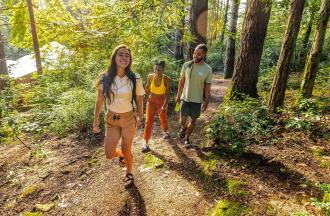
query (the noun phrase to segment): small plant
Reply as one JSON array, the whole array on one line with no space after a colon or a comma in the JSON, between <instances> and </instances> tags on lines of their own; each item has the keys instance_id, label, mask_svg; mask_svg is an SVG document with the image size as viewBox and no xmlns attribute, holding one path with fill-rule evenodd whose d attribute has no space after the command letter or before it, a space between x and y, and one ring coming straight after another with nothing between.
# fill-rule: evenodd
<instances>
[{"instance_id":1,"label":"small plant","mask_svg":"<svg viewBox=\"0 0 330 216\"><path fill-rule=\"evenodd\" d=\"M316 186L325 193L322 200L317 200L319 199L313 198L311 199L311 203L316 206L322 209L326 216L330 216L330 184L322 183L317 183Z\"/></svg>"},{"instance_id":2,"label":"small plant","mask_svg":"<svg viewBox=\"0 0 330 216\"><path fill-rule=\"evenodd\" d=\"M243 214L246 210L246 207L245 207L239 203L227 200L222 200L218 202L216 206L212 211L211 216L239 216Z\"/></svg>"},{"instance_id":3,"label":"small plant","mask_svg":"<svg viewBox=\"0 0 330 216\"><path fill-rule=\"evenodd\" d=\"M31 152L31 156L33 157L37 157L39 159L45 159L47 156L47 154L45 150L43 149L45 148L38 148L36 149Z\"/></svg>"},{"instance_id":4,"label":"small plant","mask_svg":"<svg viewBox=\"0 0 330 216\"><path fill-rule=\"evenodd\" d=\"M231 179L227 180L226 186L229 193L233 195L242 196L247 194L247 191L241 189L245 184L245 183L234 179Z\"/></svg>"},{"instance_id":5,"label":"small plant","mask_svg":"<svg viewBox=\"0 0 330 216\"><path fill-rule=\"evenodd\" d=\"M37 185L33 184L31 185L27 186L29 187L24 188L19 197L21 200L25 199L26 197L34 193L37 189Z\"/></svg>"},{"instance_id":6,"label":"small plant","mask_svg":"<svg viewBox=\"0 0 330 216\"><path fill-rule=\"evenodd\" d=\"M317 103L315 99L299 97L296 106L299 111L308 112L317 113L319 108Z\"/></svg>"},{"instance_id":7,"label":"small plant","mask_svg":"<svg viewBox=\"0 0 330 216\"><path fill-rule=\"evenodd\" d=\"M217 155L213 153L209 155L206 160L203 160L203 172L208 175L210 176L215 171L217 171L218 165L218 164L220 157Z\"/></svg>"},{"instance_id":8,"label":"small plant","mask_svg":"<svg viewBox=\"0 0 330 216\"><path fill-rule=\"evenodd\" d=\"M150 168L148 167L155 168L159 168L163 166L165 162L151 154L146 154L144 158L144 163L143 167L146 168Z\"/></svg>"}]
</instances>

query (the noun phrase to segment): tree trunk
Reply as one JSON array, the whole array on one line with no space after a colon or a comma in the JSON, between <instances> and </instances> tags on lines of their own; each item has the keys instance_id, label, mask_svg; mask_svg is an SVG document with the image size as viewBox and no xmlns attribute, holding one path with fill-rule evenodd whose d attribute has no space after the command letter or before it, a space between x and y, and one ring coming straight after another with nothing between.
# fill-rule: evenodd
<instances>
[{"instance_id":1,"label":"tree trunk","mask_svg":"<svg viewBox=\"0 0 330 216\"><path fill-rule=\"evenodd\" d=\"M30 21L31 26L31 30L33 42L34 49L36 62L37 71L40 76L42 73L42 67L40 55L39 44L38 40L36 27L34 17L33 9L32 0L27 0L28 9Z\"/></svg>"},{"instance_id":2,"label":"tree trunk","mask_svg":"<svg viewBox=\"0 0 330 216\"><path fill-rule=\"evenodd\" d=\"M175 43L176 44L175 55L176 60L184 61L183 40L183 33L185 22L185 17L184 15L181 19L181 26L178 27L176 32ZM181 0L182 4L183 6L185 2L185 0ZM182 7L182 12L184 9L184 7ZM184 12L183 14L185 14Z\"/></svg>"},{"instance_id":3,"label":"tree trunk","mask_svg":"<svg viewBox=\"0 0 330 216\"><path fill-rule=\"evenodd\" d=\"M241 93L246 94L252 97L258 97L257 90L258 75L261 56L262 54L264 42L266 36L267 28L269 20L271 8L271 0L248 0L247 5L247 9L244 20L242 30L240 43L237 60L236 60L233 78L230 93L230 98L234 99L233 98Z\"/></svg>"},{"instance_id":4,"label":"tree trunk","mask_svg":"<svg viewBox=\"0 0 330 216\"><path fill-rule=\"evenodd\" d=\"M315 11L311 11L310 17L307 27L306 32L305 32L302 44L303 49L306 50L307 50L309 40L312 28L314 18L315 14Z\"/></svg>"},{"instance_id":5,"label":"tree trunk","mask_svg":"<svg viewBox=\"0 0 330 216\"><path fill-rule=\"evenodd\" d=\"M305 60L306 60L307 53L309 41L310 36L313 24L315 13L316 13L315 8L311 8L309 21L308 22L306 31L304 35L302 45L302 49L299 55L299 65L298 67L299 71L303 69Z\"/></svg>"},{"instance_id":6,"label":"tree trunk","mask_svg":"<svg viewBox=\"0 0 330 216\"><path fill-rule=\"evenodd\" d=\"M225 79L231 78L234 70L235 54L235 43L237 28L238 11L239 7L240 0L231 0L230 13L229 29L228 32L227 41L226 54L225 58L224 67Z\"/></svg>"},{"instance_id":7,"label":"tree trunk","mask_svg":"<svg viewBox=\"0 0 330 216\"><path fill-rule=\"evenodd\" d=\"M7 66L5 53L4 46L4 40L0 30L0 92L6 87L6 79L3 79L3 77L1 77L1 75L8 75L8 70Z\"/></svg>"},{"instance_id":8,"label":"tree trunk","mask_svg":"<svg viewBox=\"0 0 330 216\"><path fill-rule=\"evenodd\" d=\"M323 0L320 11L320 13L317 24L315 32L313 41L313 45L305 65L303 78L300 91L303 97L311 97L318 68L322 51L322 49L324 42L327 25L329 19L330 11L330 0Z\"/></svg>"},{"instance_id":9,"label":"tree trunk","mask_svg":"<svg viewBox=\"0 0 330 216\"><path fill-rule=\"evenodd\" d=\"M192 3L190 13L190 21L191 21L190 25L190 29L191 33L195 38L195 40L189 44L189 51L188 56L189 54L189 59L192 59L193 53L196 46L201 43L205 43L206 45L207 27L207 18L208 4L208 0L192 0L191 3Z\"/></svg>"},{"instance_id":10,"label":"tree trunk","mask_svg":"<svg viewBox=\"0 0 330 216\"><path fill-rule=\"evenodd\" d=\"M212 2L208 7L208 19L207 26L208 24L207 30L209 31L207 35L208 36L207 40L210 46L211 44L212 46L213 38L213 31L214 15L214 6Z\"/></svg>"},{"instance_id":11,"label":"tree trunk","mask_svg":"<svg viewBox=\"0 0 330 216\"><path fill-rule=\"evenodd\" d=\"M214 33L213 38L214 39L218 38L217 37L218 31L218 26L219 14L220 0L216 0L216 13L215 20L216 20Z\"/></svg>"},{"instance_id":12,"label":"tree trunk","mask_svg":"<svg viewBox=\"0 0 330 216\"><path fill-rule=\"evenodd\" d=\"M290 13L286 30L285 35L279 57L275 74L268 104L268 107L271 112L276 112L278 107L283 106L284 99L287 82L290 68L296 43L297 36L299 32L301 20L305 2L305 0L292 0L291 5Z\"/></svg>"},{"instance_id":13,"label":"tree trunk","mask_svg":"<svg viewBox=\"0 0 330 216\"><path fill-rule=\"evenodd\" d=\"M223 44L224 36L226 30L227 18L228 14L229 0L226 1L225 9L224 18L223 25L220 37L220 43Z\"/></svg>"},{"instance_id":14,"label":"tree trunk","mask_svg":"<svg viewBox=\"0 0 330 216\"><path fill-rule=\"evenodd\" d=\"M4 41L1 31L0 32L0 74L4 75L2 74L8 75L8 70L7 66L5 53L4 46Z\"/></svg>"}]
</instances>

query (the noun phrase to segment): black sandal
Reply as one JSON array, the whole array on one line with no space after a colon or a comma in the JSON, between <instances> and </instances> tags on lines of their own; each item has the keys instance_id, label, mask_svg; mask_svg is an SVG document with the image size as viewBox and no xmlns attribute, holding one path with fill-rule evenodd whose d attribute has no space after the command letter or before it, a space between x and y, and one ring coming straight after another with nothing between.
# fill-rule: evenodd
<instances>
[{"instance_id":1,"label":"black sandal","mask_svg":"<svg viewBox=\"0 0 330 216\"><path fill-rule=\"evenodd\" d=\"M182 140L185 136L187 128L181 128L179 134L179 136Z\"/></svg>"},{"instance_id":2,"label":"black sandal","mask_svg":"<svg viewBox=\"0 0 330 216\"><path fill-rule=\"evenodd\" d=\"M134 184L134 179L132 174L131 173L127 173L124 178L124 185L126 189L130 187Z\"/></svg>"},{"instance_id":3,"label":"black sandal","mask_svg":"<svg viewBox=\"0 0 330 216\"><path fill-rule=\"evenodd\" d=\"M126 166L125 159L124 157L120 156L119 157L119 166L124 167Z\"/></svg>"}]
</instances>

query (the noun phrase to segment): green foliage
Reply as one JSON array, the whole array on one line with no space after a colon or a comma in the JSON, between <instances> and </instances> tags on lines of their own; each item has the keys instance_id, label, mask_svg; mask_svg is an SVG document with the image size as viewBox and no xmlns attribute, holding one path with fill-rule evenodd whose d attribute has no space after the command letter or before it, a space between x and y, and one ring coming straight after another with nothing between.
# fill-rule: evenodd
<instances>
[{"instance_id":1,"label":"green foliage","mask_svg":"<svg viewBox=\"0 0 330 216\"><path fill-rule=\"evenodd\" d=\"M226 200L222 200L218 202L216 206L212 211L211 216L237 216L241 215L245 212L246 208L240 204L232 201Z\"/></svg>"},{"instance_id":2,"label":"green foliage","mask_svg":"<svg viewBox=\"0 0 330 216\"><path fill-rule=\"evenodd\" d=\"M22 216L42 216L45 215L41 212L32 212L24 211L22 214Z\"/></svg>"},{"instance_id":3,"label":"green foliage","mask_svg":"<svg viewBox=\"0 0 330 216\"><path fill-rule=\"evenodd\" d=\"M144 157L144 168L159 168L163 166L165 162L160 159L151 154L146 154Z\"/></svg>"},{"instance_id":4,"label":"green foliage","mask_svg":"<svg viewBox=\"0 0 330 216\"><path fill-rule=\"evenodd\" d=\"M222 71L224 67L224 61L225 55L226 45L222 44L219 42L216 43L209 47L209 50L207 56L206 61L212 68L214 72L218 71Z\"/></svg>"},{"instance_id":5,"label":"green foliage","mask_svg":"<svg viewBox=\"0 0 330 216\"><path fill-rule=\"evenodd\" d=\"M98 148L91 157L88 161L89 166L94 166L98 163L99 159L100 156L104 155L104 151L103 148Z\"/></svg>"},{"instance_id":6,"label":"green foliage","mask_svg":"<svg viewBox=\"0 0 330 216\"><path fill-rule=\"evenodd\" d=\"M36 149L35 149L31 152L31 156L34 157L38 158L39 159L45 159L47 156L47 154L45 150L43 149L45 148L40 147Z\"/></svg>"},{"instance_id":7,"label":"green foliage","mask_svg":"<svg viewBox=\"0 0 330 216\"><path fill-rule=\"evenodd\" d=\"M259 78L258 85L257 87L259 91L261 91L270 92L274 78L275 74L276 67L275 66L271 68L266 72L261 74Z\"/></svg>"},{"instance_id":8,"label":"green foliage","mask_svg":"<svg viewBox=\"0 0 330 216\"><path fill-rule=\"evenodd\" d=\"M22 200L26 198L28 196L32 194L37 190L37 185L35 184L31 184L33 185L30 185L22 190L22 191L19 196L20 199Z\"/></svg>"},{"instance_id":9,"label":"green foliage","mask_svg":"<svg viewBox=\"0 0 330 216\"><path fill-rule=\"evenodd\" d=\"M284 120L286 129L293 129L305 131L309 133L309 134L313 132L313 130L320 129L324 127L325 129L325 125L322 121L322 116L320 112L320 107L317 102L317 100L313 99L302 98L297 100L297 104L295 104L294 108L294 112L290 111L291 110L287 111L286 115L289 115Z\"/></svg>"},{"instance_id":10,"label":"green foliage","mask_svg":"<svg viewBox=\"0 0 330 216\"><path fill-rule=\"evenodd\" d=\"M218 168L219 159L220 159L219 155L215 154L216 153L211 153L210 156L209 154L205 160L203 160L203 169L204 173L210 176L214 173L212 172L217 172Z\"/></svg>"},{"instance_id":11,"label":"green foliage","mask_svg":"<svg viewBox=\"0 0 330 216\"><path fill-rule=\"evenodd\" d=\"M297 105L296 106L298 110L304 112L317 113L319 108L317 103L315 99L309 98L300 98L302 99L297 99L299 100Z\"/></svg>"},{"instance_id":12,"label":"green foliage","mask_svg":"<svg viewBox=\"0 0 330 216\"><path fill-rule=\"evenodd\" d=\"M245 184L246 183L233 179L228 179L226 185L228 192L233 195L242 196L247 194L247 191L241 189Z\"/></svg>"},{"instance_id":13,"label":"green foliage","mask_svg":"<svg viewBox=\"0 0 330 216\"><path fill-rule=\"evenodd\" d=\"M214 72L217 71L219 71L223 69L223 61L224 57L223 55L225 54L221 53L210 53L209 55L208 53L207 59L207 63L210 65Z\"/></svg>"},{"instance_id":14,"label":"green foliage","mask_svg":"<svg viewBox=\"0 0 330 216\"><path fill-rule=\"evenodd\" d=\"M269 137L274 129L275 121L270 118L267 113L267 107L262 104L259 100L247 97L246 97L241 101L228 101L221 105L218 115L216 119L207 129L208 137L214 140L217 144L222 145L226 145L232 150L238 153L242 153L246 145L257 143L262 140L266 137Z\"/></svg>"},{"instance_id":15,"label":"green foliage","mask_svg":"<svg viewBox=\"0 0 330 216\"><path fill-rule=\"evenodd\" d=\"M317 183L316 186L324 192L324 196L322 201L321 199L321 201L315 198L312 198L311 201L312 204L322 209L326 216L329 216L330 214L330 184L322 183Z\"/></svg>"},{"instance_id":16,"label":"green foliage","mask_svg":"<svg viewBox=\"0 0 330 216\"><path fill-rule=\"evenodd\" d=\"M63 93L59 100L58 99L57 104L53 105L51 114L49 112L49 119L51 119L51 124L50 126L51 130L57 134L62 135L69 132L78 131L83 131L85 132L92 128L93 116L96 97L95 93L81 89L75 88Z\"/></svg>"},{"instance_id":17,"label":"green foliage","mask_svg":"<svg viewBox=\"0 0 330 216\"><path fill-rule=\"evenodd\" d=\"M24 120L25 119L20 117L19 113L15 110L15 107L18 107L18 100L16 96L15 97L15 92L13 91L9 88L5 89L7 90L1 91L4 93L0 95L0 143L5 143L3 144L9 143L20 133L19 129L23 124Z\"/></svg>"},{"instance_id":18,"label":"green foliage","mask_svg":"<svg viewBox=\"0 0 330 216\"><path fill-rule=\"evenodd\" d=\"M59 53L59 58L55 61L43 64L44 72L43 76L33 75L32 83L24 84L12 84L6 93L0 97L0 137L1 143L14 137L13 128L8 123L9 119L13 119L17 133L38 134L50 131L60 135L75 131L86 132L91 125L95 103L95 92L94 83L99 74L107 69L109 64L109 58L114 47L121 43L126 43L131 49L133 57L133 70L141 74L144 79L153 69L153 60L157 58L164 59L166 63L165 73L172 78L172 94L176 93L176 88L181 66L172 56L174 36L177 28L181 26L180 20L186 15L188 5L180 0L168 2L156 1L144 1L140 0L132 2L117 0L109 2L99 1L88 2L76 1L64 2L53 0L45 2L36 0L34 4L34 10L40 47L55 40L66 47L71 53ZM11 7L15 10L6 10L4 14L9 23L10 36L8 41L15 47L31 49L32 45L26 2L21 2L5 0L5 7ZM185 25L183 44L193 40ZM25 113L20 115L17 111Z\"/></svg>"}]
</instances>

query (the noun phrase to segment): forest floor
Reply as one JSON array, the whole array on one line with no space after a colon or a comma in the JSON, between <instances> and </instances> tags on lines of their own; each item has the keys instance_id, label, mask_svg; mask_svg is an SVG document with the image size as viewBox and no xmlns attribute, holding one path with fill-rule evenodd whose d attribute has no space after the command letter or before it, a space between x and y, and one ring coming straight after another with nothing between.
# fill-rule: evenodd
<instances>
[{"instance_id":1,"label":"forest floor","mask_svg":"<svg viewBox=\"0 0 330 216\"><path fill-rule=\"evenodd\" d=\"M321 198L322 194L315 185L316 181L330 183L330 166L322 166L325 162L329 163L330 150L325 140L310 140L307 135L296 133L286 137L282 134L284 142L280 144L263 146L259 145L248 146L246 154L239 156L227 151L215 148L212 142L207 139L205 127L215 118L218 106L223 99L230 82L214 75L212 90L212 97L209 108L200 118L191 139L195 146L189 150L185 148L182 140L176 135L179 129L177 113L170 113L169 118L170 139L162 140L159 125L156 121L150 147L152 151L148 154L141 153L142 134L143 130L139 130L133 145L135 186L125 190L123 183L124 170L118 166L118 159L108 161L104 155L102 138L90 139L82 139L74 135L63 138L49 136L31 143L40 147L34 154L22 145L12 145L0 146L0 215L18 215L25 212L41 212L45 215L185 215L211 215L217 205L217 215L269 215L322 215L321 211L310 202L310 198ZM161 159L155 168L154 158ZM314 153L321 149L322 155Z\"/></svg>"}]
</instances>

